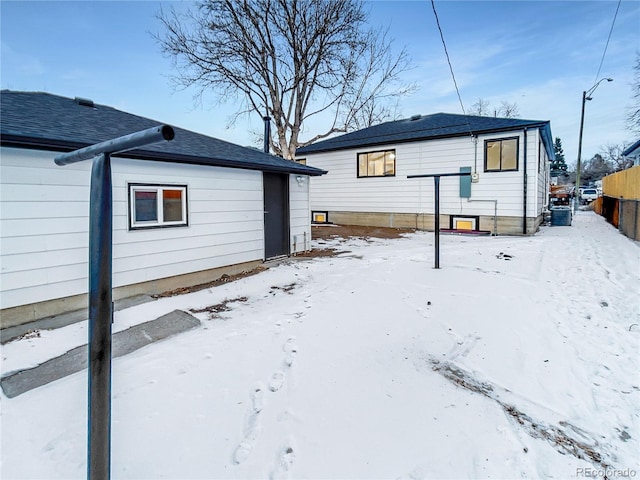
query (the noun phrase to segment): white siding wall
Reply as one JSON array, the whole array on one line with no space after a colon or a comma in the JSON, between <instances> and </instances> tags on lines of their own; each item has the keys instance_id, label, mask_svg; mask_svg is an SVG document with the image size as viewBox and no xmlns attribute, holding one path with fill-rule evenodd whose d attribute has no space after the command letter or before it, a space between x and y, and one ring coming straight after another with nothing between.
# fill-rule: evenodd
<instances>
[{"instance_id":1,"label":"white siding wall","mask_svg":"<svg viewBox=\"0 0 640 480\"><path fill-rule=\"evenodd\" d=\"M532 217L537 216L537 200L538 196L537 183L538 175L537 171L538 153L538 130L528 130L526 135L527 139L527 158L527 178L528 182L527 191L527 217ZM522 134L520 143L521 155L521 162L519 167L520 173L522 176L524 171L523 164L524 153L523 149ZM520 194L522 197L523 187L523 178L520 176ZM523 201L520 202L521 208L518 216L522 216L522 209Z\"/></svg>"},{"instance_id":2,"label":"white siding wall","mask_svg":"<svg viewBox=\"0 0 640 480\"><path fill-rule=\"evenodd\" d=\"M114 231L114 250L113 254L114 286L125 285L255 260L264 258L262 177L261 172L213 167L115 159L113 163ZM128 200L126 187L130 183L187 184L189 227L166 228L128 231Z\"/></svg>"},{"instance_id":3,"label":"white siding wall","mask_svg":"<svg viewBox=\"0 0 640 480\"><path fill-rule=\"evenodd\" d=\"M539 167L537 173L537 213L540 215L548 204L549 188L549 168L550 170L549 159L538 131L537 139L538 137L538 151Z\"/></svg>"},{"instance_id":4,"label":"white siding wall","mask_svg":"<svg viewBox=\"0 0 640 480\"><path fill-rule=\"evenodd\" d=\"M114 287L261 259L264 255L262 172L254 171L117 159L112 159L114 212L113 253L113 275ZM83 293L87 292L90 161L59 167L53 163L54 153L3 148L0 160L0 245L1 261L0 284L0 308L6 308ZM130 183L187 184L189 227L128 231L127 186Z\"/></svg>"},{"instance_id":5,"label":"white siding wall","mask_svg":"<svg viewBox=\"0 0 640 480\"><path fill-rule=\"evenodd\" d=\"M311 179L311 210L332 211L405 213L434 213L434 178L407 179L407 175L459 172L459 167L470 167L479 174L479 182L472 184L472 200L498 200L498 216L523 216L523 196L524 134L520 131L478 136L477 147L470 137L463 137L362 148L306 155L308 165L328 170L328 175ZM519 136L519 169L513 172L484 172L484 142L487 140ZM455 177L442 177L440 184L440 210L442 214L494 215L494 205L488 202L469 202L459 196L459 179ZM357 178L357 153L388 149L396 149L396 177ZM536 215L537 181L537 147L539 134L537 129L527 131L528 202L529 208L528 216Z\"/></svg>"},{"instance_id":6,"label":"white siding wall","mask_svg":"<svg viewBox=\"0 0 640 480\"><path fill-rule=\"evenodd\" d=\"M289 197L290 219L290 237L291 253L293 254L305 251L311 249L311 225L309 195L309 187L311 178L307 176L295 175L289 175Z\"/></svg>"}]
</instances>

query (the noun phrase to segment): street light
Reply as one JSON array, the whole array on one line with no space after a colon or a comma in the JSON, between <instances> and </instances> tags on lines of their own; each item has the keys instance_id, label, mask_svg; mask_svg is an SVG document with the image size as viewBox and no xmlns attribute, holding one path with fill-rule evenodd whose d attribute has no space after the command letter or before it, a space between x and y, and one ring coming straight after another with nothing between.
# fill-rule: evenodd
<instances>
[{"instance_id":1,"label":"street light","mask_svg":"<svg viewBox=\"0 0 640 480\"><path fill-rule=\"evenodd\" d=\"M583 91L581 116L579 136L578 155L577 161L576 178L575 190L574 191L576 207L579 201L580 178L581 166L581 157L582 143L584 119L585 107L586 100L592 100L591 96L602 81L612 82L613 78L602 78L589 89L585 91Z\"/></svg>"}]
</instances>

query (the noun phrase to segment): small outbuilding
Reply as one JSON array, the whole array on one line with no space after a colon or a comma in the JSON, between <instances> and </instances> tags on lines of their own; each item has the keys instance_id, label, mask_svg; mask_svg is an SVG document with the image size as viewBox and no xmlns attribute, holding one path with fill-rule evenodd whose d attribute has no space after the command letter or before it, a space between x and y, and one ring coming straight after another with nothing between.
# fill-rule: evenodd
<instances>
[{"instance_id":1,"label":"small outbuilding","mask_svg":"<svg viewBox=\"0 0 640 480\"><path fill-rule=\"evenodd\" d=\"M411 179L407 176L470 172L470 176L443 178L440 188L440 226L456 231L489 232L497 234L533 234L543 220L543 213L548 205L549 179L549 162L555 158L549 121L530 120L437 113L384 123L312 144L298 150L297 159L329 171L327 175L313 181L310 195L313 220L344 224L413 228L430 230L434 229L434 182L432 178Z\"/></svg>"},{"instance_id":2,"label":"small outbuilding","mask_svg":"<svg viewBox=\"0 0 640 480\"><path fill-rule=\"evenodd\" d=\"M251 270L267 259L299 253L310 249L311 231L309 196L310 178L322 175L325 171L176 127L173 142L154 145L112 156L113 195L113 273L114 299L140 294L153 294L212 281L224 275ZM157 126L162 123L79 98L72 99L52 94L3 90L1 94L0 201L0 312L2 328L73 310L87 308L89 201L91 162L82 162L62 167L54 165L54 157L58 154Z\"/></svg>"}]
</instances>

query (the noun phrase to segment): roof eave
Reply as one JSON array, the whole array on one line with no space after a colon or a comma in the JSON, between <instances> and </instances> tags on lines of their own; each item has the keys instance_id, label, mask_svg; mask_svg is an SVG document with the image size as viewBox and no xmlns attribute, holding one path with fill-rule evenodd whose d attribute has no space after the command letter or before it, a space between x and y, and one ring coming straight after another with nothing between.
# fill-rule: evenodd
<instances>
[{"instance_id":1,"label":"roof eave","mask_svg":"<svg viewBox=\"0 0 640 480\"><path fill-rule=\"evenodd\" d=\"M451 134L445 134L411 138L391 140L384 140L373 142L344 146L338 146L308 150L304 148L312 148L313 145L299 149L297 153L302 155L320 153L330 151L335 151L370 147L374 146L383 145L400 144L436 140L447 138L462 137L473 135L474 136L503 132L545 127L550 122L537 122L537 123L515 126L478 130L474 130Z\"/></svg>"},{"instance_id":2,"label":"roof eave","mask_svg":"<svg viewBox=\"0 0 640 480\"><path fill-rule=\"evenodd\" d=\"M631 156L635 153L637 156L640 152L636 151L640 148L640 139L634 143L632 144L622 152L623 157L624 156Z\"/></svg>"},{"instance_id":3,"label":"roof eave","mask_svg":"<svg viewBox=\"0 0 640 480\"><path fill-rule=\"evenodd\" d=\"M266 172L295 174L313 176L320 176L326 174L327 171L308 166L301 165L292 161L291 167L283 167L272 165L257 164L245 161L215 158L217 157L197 157L193 156L159 152L155 152L135 150L116 155L116 157L124 157L134 159L160 161L170 163L175 163L234 168L249 170L256 170Z\"/></svg>"},{"instance_id":4,"label":"roof eave","mask_svg":"<svg viewBox=\"0 0 640 480\"><path fill-rule=\"evenodd\" d=\"M284 173L317 176L325 175L327 171L292 162L291 168L272 165L259 164L249 161L234 160L211 157L200 157L156 151L142 150L132 150L123 153L112 155L116 158L128 158L140 160L148 160L177 163L254 170L275 173ZM3 133L0 137L0 145L5 147L22 148L37 150L43 150L59 152L67 152L86 147L85 143L21 136Z\"/></svg>"}]
</instances>

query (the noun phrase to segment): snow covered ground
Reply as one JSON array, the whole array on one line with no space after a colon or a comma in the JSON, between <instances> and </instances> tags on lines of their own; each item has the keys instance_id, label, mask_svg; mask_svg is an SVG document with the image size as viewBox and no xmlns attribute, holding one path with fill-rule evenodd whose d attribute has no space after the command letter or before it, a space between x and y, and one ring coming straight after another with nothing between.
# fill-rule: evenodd
<instances>
[{"instance_id":1,"label":"snow covered ground","mask_svg":"<svg viewBox=\"0 0 640 480\"><path fill-rule=\"evenodd\" d=\"M433 233L419 232L396 240L335 240L316 245L349 251L338 256L291 261L257 275L200 292L155 301L115 313L116 332L177 309L196 310L225 303L229 310L217 314L197 313L204 325L113 361L112 477L122 479L269 479L588 478L637 478L640 474L640 247L591 212L578 212L571 227L544 227L533 237L481 237L441 236L441 270L433 269ZM1 478L84 478L86 474L86 371L10 399L1 395ZM86 322L2 346L3 372L32 366L86 342Z\"/></svg>"}]
</instances>

